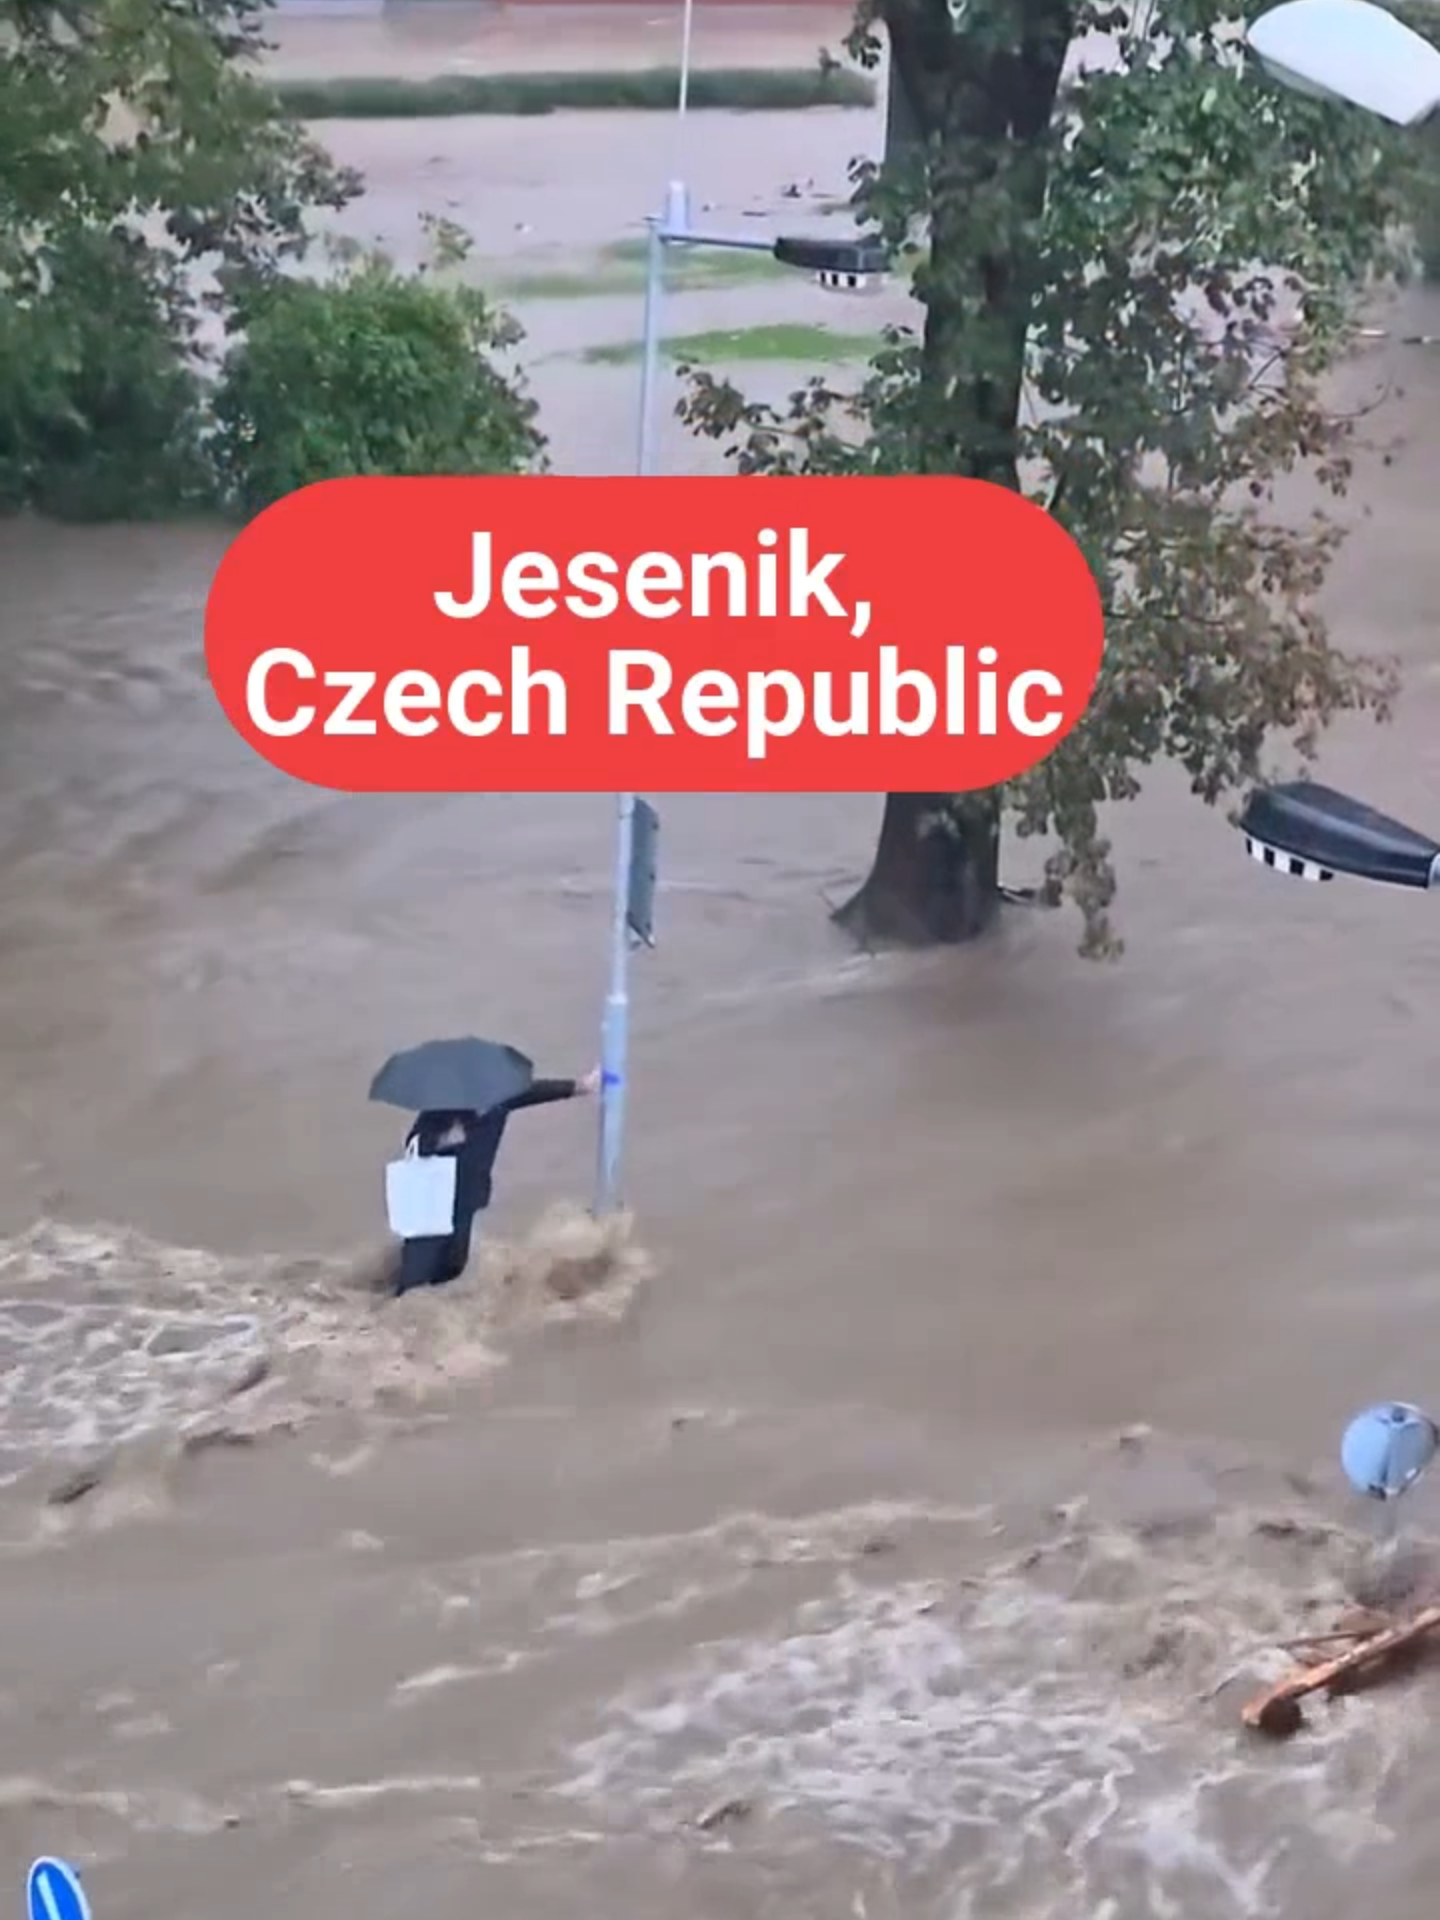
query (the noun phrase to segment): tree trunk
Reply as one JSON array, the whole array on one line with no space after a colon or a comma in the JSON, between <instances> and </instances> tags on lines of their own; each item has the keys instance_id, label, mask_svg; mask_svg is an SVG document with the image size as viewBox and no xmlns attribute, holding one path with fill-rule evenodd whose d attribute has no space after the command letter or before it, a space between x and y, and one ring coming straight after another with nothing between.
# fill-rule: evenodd
<instances>
[{"instance_id":1,"label":"tree trunk","mask_svg":"<svg viewBox=\"0 0 1440 1920\"><path fill-rule=\"evenodd\" d=\"M1073 28L1073 0L967 0L952 13L948 0L879 0L890 48L887 166L926 159L930 262L922 293L926 312L917 403L914 471L967 476L1019 490L1018 446L1036 231L1044 208L1054 103ZM976 937L993 920L998 904L999 802L993 793L955 795L888 794L872 874L834 918L866 940L914 945L957 942Z\"/></svg>"},{"instance_id":2,"label":"tree trunk","mask_svg":"<svg viewBox=\"0 0 1440 1920\"><path fill-rule=\"evenodd\" d=\"M922 293L925 314L915 452L919 471L983 478L1018 490L1018 432L1039 222L1045 205L1055 101L1073 27L1073 0L967 0L957 22L945 0L881 0L890 46L892 93L906 103L905 130L924 143L928 162L929 267Z\"/></svg>"},{"instance_id":3,"label":"tree trunk","mask_svg":"<svg viewBox=\"0 0 1440 1920\"><path fill-rule=\"evenodd\" d=\"M922 165L926 146L926 137L919 116L906 88L899 64L892 54L888 62L884 162L887 169Z\"/></svg>"},{"instance_id":4,"label":"tree trunk","mask_svg":"<svg viewBox=\"0 0 1440 1920\"><path fill-rule=\"evenodd\" d=\"M856 894L834 913L834 921L868 945L913 946L957 944L977 937L991 924L999 904L998 871L999 807L994 794L888 793L871 874Z\"/></svg>"}]
</instances>

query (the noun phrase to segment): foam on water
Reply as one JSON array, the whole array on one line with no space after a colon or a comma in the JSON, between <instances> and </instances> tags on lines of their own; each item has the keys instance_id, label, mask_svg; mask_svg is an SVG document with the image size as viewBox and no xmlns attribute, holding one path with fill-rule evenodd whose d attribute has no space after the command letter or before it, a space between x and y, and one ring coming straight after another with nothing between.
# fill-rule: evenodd
<instances>
[{"instance_id":1,"label":"foam on water","mask_svg":"<svg viewBox=\"0 0 1440 1920\"><path fill-rule=\"evenodd\" d=\"M284 1675L293 1739L214 1770L192 1740L227 1723L215 1688L109 1691L103 1708L150 1744L98 1791L89 1768L0 1782L0 1826L54 1838L54 1819L83 1824L94 1857L126 1858L148 1834L206 1835L237 1826L299 1834L319 1853L375 1842L391 1859L419 1859L444 1821L479 1861L582 1884L600 1912L853 1913L875 1920L1064 1920L1244 1920L1344 1910L1307 1896L1369 1886L1396 1775L1413 1760L1423 1804L1434 1681L1423 1673L1360 1697L1314 1706L1307 1729L1281 1747L1242 1732L1239 1704L1284 1663L1280 1642L1332 1626L1372 1557L1367 1544L1273 1476L1212 1474L1209 1509L1118 1515L1103 1450L1073 1472L1087 1493L1062 1507L973 1508L879 1502L799 1516L735 1512L692 1530L519 1545L366 1577L350 1619L367 1649L346 1675L345 1708L364 1735L337 1745L327 1730L335 1673L313 1679L286 1644L234 1642L234 1696L266 1697ZM380 1619L403 1627L393 1645L367 1632ZM191 1743L163 1730L191 1720Z\"/></svg>"},{"instance_id":2,"label":"foam on water","mask_svg":"<svg viewBox=\"0 0 1440 1920\"><path fill-rule=\"evenodd\" d=\"M775 1634L709 1645L684 1658L665 1678L620 1693L574 1750L563 1790L591 1816L604 1812L621 1832L673 1833L702 1807L737 1800L763 1817L760 1845L801 1856L824 1834L898 1875L945 1887L947 1916L1060 1913L1232 1920L1291 1911L1298 1860L1344 1865L1389 1836L1377 1809L1397 1769L1423 1739L1429 1681L1315 1707L1300 1738L1281 1750L1240 1730L1238 1704L1288 1663L1278 1644L1329 1625L1345 1605L1364 1544L1315 1515L1277 1517L1246 1505L1170 1531L1103 1520L1082 1506L1061 1514L1052 1536L971 1579L911 1579L886 1587L847 1571L829 1596L799 1606ZM721 1830L696 1844L740 1844Z\"/></svg>"},{"instance_id":3,"label":"foam on water","mask_svg":"<svg viewBox=\"0 0 1440 1920\"><path fill-rule=\"evenodd\" d=\"M569 1717L570 1741L552 1750L545 1846L652 1850L683 1832L694 1849L744 1855L758 1872L813 1873L817 1853L854 1858L895 1888L924 1886L943 1920L1084 1913L1114 1920L1251 1920L1298 1911L1315 1873L1341 1872L1390 1837L1382 1813L1401 1766L1425 1750L1431 1679L1314 1707L1299 1738L1280 1749L1241 1733L1239 1703L1286 1663L1280 1644L1330 1627L1376 1564L1375 1542L1349 1533L1292 1484L1252 1466L1217 1466L1187 1446L1134 1436L1076 1471L1084 1494L1036 1523L1013 1510L853 1509L804 1522L736 1513L697 1532L536 1547L448 1568L434 1610L467 1621L463 1645L438 1626L413 1663L375 1677L377 1725L423 1724L456 1688L539 1684L554 1661L607 1641L627 1663ZM406 1409L497 1364L508 1332L556 1318L623 1313L649 1268L624 1222L605 1228L569 1210L548 1215L520 1245L486 1245L466 1282L396 1302L380 1298L381 1260L226 1259L121 1232L45 1223L0 1247L0 1437L13 1475L39 1459L160 1445L217 1428L260 1431L335 1407ZM423 1802L481 1796L483 1779L421 1770L354 1779L252 1783L256 1807L301 1804L331 1816L401 1792ZM157 1806L97 1809L123 1824L214 1831L233 1816L220 1804ZM153 1496L161 1474L115 1472L105 1488L121 1520ZM21 1809L62 1791L57 1783L0 1782ZM700 1813L733 1805L754 1809L739 1829ZM172 1703L150 1701L136 1724L148 1725Z\"/></svg>"},{"instance_id":4,"label":"foam on water","mask_svg":"<svg viewBox=\"0 0 1440 1920\"><path fill-rule=\"evenodd\" d=\"M621 1315L650 1269L625 1219L599 1224L572 1207L552 1209L520 1243L485 1242L467 1276L447 1287L391 1301L382 1297L390 1253L328 1259L242 1258L159 1244L128 1230L45 1222L0 1245L0 1481L13 1479L37 1460L82 1458L159 1430L193 1432L223 1408L227 1424L255 1431L329 1409L407 1406L485 1372L503 1359L503 1334L551 1320Z\"/></svg>"}]
</instances>

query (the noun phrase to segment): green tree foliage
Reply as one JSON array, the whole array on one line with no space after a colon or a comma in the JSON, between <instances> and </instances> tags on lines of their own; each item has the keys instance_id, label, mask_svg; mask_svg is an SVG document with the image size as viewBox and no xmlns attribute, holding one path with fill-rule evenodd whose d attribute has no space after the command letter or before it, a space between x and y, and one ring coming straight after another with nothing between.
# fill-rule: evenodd
<instances>
[{"instance_id":1,"label":"green tree foliage","mask_svg":"<svg viewBox=\"0 0 1440 1920\"><path fill-rule=\"evenodd\" d=\"M1405 151L1413 163L1407 201L1407 214L1414 236L1419 265L1424 278L1432 283L1440 280L1440 129L1431 119L1409 133ZM1434 46L1440 47L1440 16L1431 0L1380 0L1411 29Z\"/></svg>"},{"instance_id":2,"label":"green tree foliage","mask_svg":"<svg viewBox=\"0 0 1440 1920\"><path fill-rule=\"evenodd\" d=\"M144 265L105 231L68 234L55 281L44 294L0 303L0 511L14 512L28 507L63 518L142 518L207 498L208 476L201 450L200 389Z\"/></svg>"},{"instance_id":3,"label":"green tree foliage","mask_svg":"<svg viewBox=\"0 0 1440 1920\"><path fill-rule=\"evenodd\" d=\"M309 480L355 472L514 471L534 466L541 450L530 400L492 364L519 332L455 277L463 236L437 225L431 267L407 277L374 254L321 263L321 277L300 277L314 249L314 215L343 206L360 188L278 106L257 71L267 0L80 0L69 10L28 0L0 0L0 510L36 509L80 517L139 516L215 500L252 509Z\"/></svg>"},{"instance_id":4,"label":"green tree foliage","mask_svg":"<svg viewBox=\"0 0 1440 1920\"><path fill-rule=\"evenodd\" d=\"M269 279L306 245L305 215L342 204L356 188L294 124L275 117L273 97L248 64L261 45L261 0L87 0L68 8L23 0L0 0L0 504L91 514L159 510L192 499L199 482L200 387L198 373L207 321L236 287Z\"/></svg>"},{"instance_id":5,"label":"green tree foliage","mask_svg":"<svg viewBox=\"0 0 1440 1920\"><path fill-rule=\"evenodd\" d=\"M1025 490L1067 525L1095 569L1107 612L1107 649L1098 691L1085 721L1040 769L997 794L890 795L871 877L840 917L870 937L917 941L973 935L994 913L1001 813L1024 835L1055 835L1047 891L1080 907L1087 953L1118 951L1108 914L1115 883L1101 809L1139 794L1144 769L1161 759L1179 762L1199 798L1214 804L1261 774L1267 743L1284 740L1309 756L1328 722L1347 709L1384 714L1395 683L1386 663L1346 657L1329 639L1315 601L1339 535L1332 518L1281 511L1276 489L1297 470L1333 497L1348 486L1352 425L1327 407L1323 380L1344 350L1357 295L1372 276L1393 270L1406 169L1395 138L1367 116L1274 89L1241 63L1235 0L1144 0L1123 9L1087 0L952 0L874 0L857 25L857 49L873 63L882 25L914 119L916 147L877 176L860 169L856 203L895 243L919 246L913 286L924 313L923 338L897 331L857 396L815 381L779 410L751 404L731 386L700 375L681 409L696 430L724 440L745 473L961 473Z\"/></svg>"},{"instance_id":6,"label":"green tree foliage","mask_svg":"<svg viewBox=\"0 0 1440 1920\"><path fill-rule=\"evenodd\" d=\"M518 378L506 378L491 357L517 344L521 329L454 274L469 244L445 223L431 222L432 260L417 274L403 275L380 253L355 253L326 280L279 278L258 285L240 304L243 336L227 355L215 400L215 456L228 497L249 513L312 481L363 474L506 473L529 471L540 463L543 442L534 422L535 407Z\"/></svg>"}]
</instances>

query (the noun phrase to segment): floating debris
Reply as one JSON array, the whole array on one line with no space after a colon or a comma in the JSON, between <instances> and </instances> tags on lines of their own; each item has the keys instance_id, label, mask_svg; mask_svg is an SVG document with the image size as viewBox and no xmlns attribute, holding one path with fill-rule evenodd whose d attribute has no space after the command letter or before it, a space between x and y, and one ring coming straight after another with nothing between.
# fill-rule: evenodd
<instances>
[{"instance_id":1,"label":"floating debris","mask_svg":"<svg viewBox=\"0 0 1440 1920\"><path fill-rule=\"evenodd\" d=\"M1331 1634L1298 1642L1292 1650L1305 1663L1244 1707L1241 1718L1247 1727L1277 1738L1289 1738L1305 1724L1301 1700L1320 1691L1332 1697L1365 1688L1400 1672L1410 1670L1426 1650L1426 1640L1440 1625L1440 1605L1429 1605L1404 1620L1365 1611ZM1351 1642L1344 1652L1313 1660L1323 1646Z\"/></svg>"},{"instance_id":2,"label":"floating debris","mask_svg":"<svg viewBox=\"0 0 1440 1920\"><path fill-rule=\"evenodd\" d=\"M748 1818L753 1811L753 1802L742 1796L729 1796L711 1804L696 1816L693 1823L696 1829L702 1832L712 1832L732 1822Z\"/></svg>"}]
</instances>

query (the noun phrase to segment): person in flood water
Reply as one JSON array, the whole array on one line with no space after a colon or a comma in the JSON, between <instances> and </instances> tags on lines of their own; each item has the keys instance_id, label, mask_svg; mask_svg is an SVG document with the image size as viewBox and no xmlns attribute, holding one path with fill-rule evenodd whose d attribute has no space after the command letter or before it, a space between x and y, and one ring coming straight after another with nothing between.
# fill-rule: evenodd
<instances>
[{"instance_id":1,"label":"person in flood water","mask_svg":"<svg viewBox=\"0 0 1440 1920\"><path fill-rule=\"evenodd\" d=\"M510 1115L518 1111L592 1094L600 1084L598 1068L577 1079L536 1079L524 1092L485 1112L446 1110L420 1113L407 1136L406 1145L422 1157L449 1155L457 1160L453 1230L448 1234L404 1239L396 1290L399 1295L418 1287L443 1285L457 1278L469 1262L474 1217L488 1208L493 1194L493 1169Z\"/></svg>"}]
</instances>

